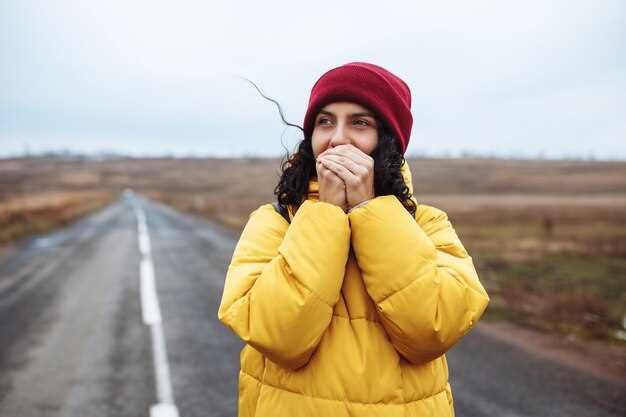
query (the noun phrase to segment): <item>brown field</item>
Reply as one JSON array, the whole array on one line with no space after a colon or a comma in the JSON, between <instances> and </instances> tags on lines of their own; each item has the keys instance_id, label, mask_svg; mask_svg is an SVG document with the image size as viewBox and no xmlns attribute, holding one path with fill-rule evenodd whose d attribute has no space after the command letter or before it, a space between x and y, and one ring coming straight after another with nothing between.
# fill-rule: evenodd
<instances>
[{"instance_id":1,"label":"brown field","mask_svg":"<svg viewBox=\"0 0 626 417\"><path fill-rule=\"evenodd\" d=\"M474 259L480 275L492 298L487 314L490 318L513 320L541 328L610 341L626 346L619 337L626 311L626 162L617 161L547 160L511 160L484 158L446 159L421 158L410 160L417 201L435 206L447 212L462 241ZM273 190L279 175L280 159L135 159L125 158L98 160L74 158L25 158L0 160L0 238L5 240L61 224L109 201L127 188L186 211L210 218L240 231L251 211L273 199ZM32 219L52 219L46 227L17 226L18 232L12 231L16 223L40 223Z\"/></svg>"},{"instance_id":2,"label":"brown field","mask_svg":"<svg viewBox=\"0 0 626 417\"><path fill-rule=\"evenodd\" d=\"M13 194L0 201L0 245L13 241L21 237L45 232L66 224L107 204L115 199L114 194L100 191L76 191L72 192L56 191L42 191L31 194Z\"/></svg>"}]
</instances>

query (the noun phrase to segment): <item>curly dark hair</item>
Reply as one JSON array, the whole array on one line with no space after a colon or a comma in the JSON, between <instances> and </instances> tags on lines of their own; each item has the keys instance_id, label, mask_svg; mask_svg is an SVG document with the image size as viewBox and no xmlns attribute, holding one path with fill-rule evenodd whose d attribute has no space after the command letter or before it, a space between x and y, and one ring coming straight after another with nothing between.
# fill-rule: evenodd
<instances>
[{"instance_id":1,"label":"curly dark hair","mask_svg":"<svg viewBox=\"0 0 626 417\"><path fill-rule=\"evenodd\" d=\"M370 155L374 160L374 180L375 196L394 195L414 218L417 209L410 190L404 181L401 171L402 164L406 162L399 143L383 120L377 119L378 131L378 143ZM292 205L294 213L308 197L309 181L317 176L315 166L315 159L312 148L311 138L306 136L299 144L296 151L292 155L287 154L281 163L281 177L274 190L279 205L284 209ZM300 126L286 121L280 104L275 100L265 95L253 81L247 80L254 86L262 97L274 103L277 107L282 121L285 125L298 128L305 135L304 129Z\"/></svg>"}]
</instances>

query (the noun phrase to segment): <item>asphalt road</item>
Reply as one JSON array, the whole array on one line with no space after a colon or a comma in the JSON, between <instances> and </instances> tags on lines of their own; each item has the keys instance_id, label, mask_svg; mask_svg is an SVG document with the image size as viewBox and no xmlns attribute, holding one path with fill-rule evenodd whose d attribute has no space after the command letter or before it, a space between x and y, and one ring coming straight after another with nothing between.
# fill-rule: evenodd
<instances>
[{"instance_id":1,"label":"asphalt road","mask_svg":"<svg viewBox=\"0 0 626 417\"><path fill-rule=\"evenodd\" d=\"M149 416L151 407L158 402L153 334L142 318L140 271L141 252L138 246L137 207L145 214L169 370L173 399L181 417L236 416L238 359L242 343L215 319L225 273L238 236L220 226L131 195L58 232L21 242L17 250L0 264L0 417L90 416ZM532 355L482 332L480 325L448 354L457 417L578 416L626 416L626 393L624 388Z\"/></svg>"}]
</instances>

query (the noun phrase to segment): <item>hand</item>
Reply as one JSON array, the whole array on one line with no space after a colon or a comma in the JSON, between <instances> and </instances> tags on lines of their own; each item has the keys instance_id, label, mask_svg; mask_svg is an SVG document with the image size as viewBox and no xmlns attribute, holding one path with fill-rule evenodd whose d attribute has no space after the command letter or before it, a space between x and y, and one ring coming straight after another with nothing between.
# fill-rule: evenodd
<instances>
[{"instance_id":1,"label":"hand","mask_svg":"<svg viewBox=\"0 0 626 417\"><path fill-rule=\"evenodd\" d=\"M346 188L344 181L332 171L326 167L318 160L316 163L316 168L319 187L319 201L321 201L336 205L341 208L344 212L347 211Z\"/></svg>"},{"instance_id":2,"label":"hand","mask_svg":"<svg viewBox=\"0 0 626 417\"><path fill-rule=\"evenodd\" d=\"M345 183L346 197L348 208L352 207L361 202L375 197L374 182L374 162L373 158L363 152L353 145L347 144L327 149L319 155L317 159L326 168L330 170Z\"/></svg>"}]
</instances>

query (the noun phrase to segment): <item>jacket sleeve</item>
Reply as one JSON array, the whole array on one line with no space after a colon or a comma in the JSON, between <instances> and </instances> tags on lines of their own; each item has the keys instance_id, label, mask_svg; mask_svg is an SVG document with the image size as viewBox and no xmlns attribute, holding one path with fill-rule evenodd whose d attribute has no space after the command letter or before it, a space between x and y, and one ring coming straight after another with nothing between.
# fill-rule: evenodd
<instances>
[{"instance_id":1,"label":"jacket sleeve","mask_svg":"<svg viewBox=\"0 0 626 417\"><path fill-rule=\"evenodd\" d=\"M489 301L489 297L480 282L471 258L461 243L445 212L430 206L418 207L418 219L414 219L394 195L378 196L349 214L352 244L368 293L375 303L384 326L396 350L409 361L416 364L427 362L445 353L480 319Z\"/></svg>"},{"instance_id":2,"label":"jacket sleeve","mask_svg":"<svg viewBox=\"0 0 626 417\"><path fill-rule=\"evenodd\" d=\"M273 361L286 368L296 369L306 364L309 360L331 320L334 306L338 300L343 280L350 242L350 231L347 215L338 207L329 203L306 200L298 209L290 225L276 213L270 203L262 206L251 214L237 245L228 269L218 314L218 318L244 341Z\"/></svg>"}]
</instances>

